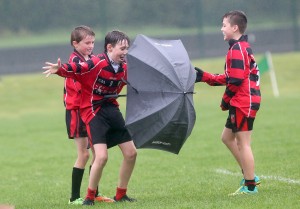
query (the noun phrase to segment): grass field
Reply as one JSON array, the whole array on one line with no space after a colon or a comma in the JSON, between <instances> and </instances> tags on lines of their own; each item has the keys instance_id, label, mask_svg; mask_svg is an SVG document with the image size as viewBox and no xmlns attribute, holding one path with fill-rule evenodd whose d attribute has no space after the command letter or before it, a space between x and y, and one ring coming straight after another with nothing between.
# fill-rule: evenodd
<instances>
[{"instance_id":1,"label":"grass field","mask_svg":"<svg viewBox=\"0 0 300 209\"><path fill-rule=\"evenodd\" d=\"M274 98L268 73L262 76L261 87L263 99L261 107L254 125L253 140L252 146L256 162L256 174L261 177L262 184L257 195L249 196L228 197L227 194L236 190L242 177L238 167L233 158L219 139L228 113L220 111L219 105L224 87L211 87L204 84L196 84L194 100L197 116L197 120L192 133L178 155L155 150L142 149L138 150L138 157L135 169L129 187L128 194L138 199L137 203L105 204L96 204L93 208L122 208L151 209L158 208L162 209L213 208L279 208L300 208L300 162L299 158L300 142L300 124L298 120L300 115L300 79L299 75L300 53L289 53L285 54L274 54L273 59L278 81L280 97ZM41 74L29 74L25 75L3 76L0 81L0 125L1 153L0 162L1 166L0 175L0 204L7 204L14 205L16 209L53 209L80 208L83 206L71 206L67 205L70 194L71 173L76 155L74 143L67 139L64 120L64 109L62 101L63 85L63 79L55 76L47 79ZM121 161L121 155L118 148L112 148L109 152L109 160L105 169L100 186L102 193L108 196L114 196L117 182L119 165ZM199 66L205 70L212 72L222 72L223 66L223 58L193 61L194 65ZM88 180L88 174L86 170L83 182L81 194L85 196ZM121 108L124 113L126 98L120 98Z\"/></svg>"}]
</instances>

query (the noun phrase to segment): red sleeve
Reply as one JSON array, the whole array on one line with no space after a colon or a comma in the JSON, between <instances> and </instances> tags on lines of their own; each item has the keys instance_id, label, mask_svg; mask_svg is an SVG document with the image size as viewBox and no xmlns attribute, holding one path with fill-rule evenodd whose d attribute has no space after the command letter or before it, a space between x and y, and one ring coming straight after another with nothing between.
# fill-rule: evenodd
<instances>
[{"instance_id":1,"label":"red sleeve","mask_svg":"<svg viewBox=\"0 0 300 209\"><path fill-rule=\"evenodd\" d=\"M71 63L73 64L62 64L61 66L56 73L58 75L62 77L66 77L75 79L76 77L76 76L74 72L72 67L70 66L75 65L75 63Z\"/></svg>"},{"instance_id":2,"label":"red sleeve","mask_svg":"<svg viewBox=\"0 0 300 209\"><path fill-rule=\"evenodd\" d=\"M206 83L212 86L216 86L225 85L226 83L226 75L224 74L212 74L207 72L203 72L203 76L201 81Z\"/></svg>"},{"instance_id":3,"label":"red sleeve","mask_svg":"<svg viewBox=\"0 0 300 209\"><path fill-rule=\"evenodd\" d=\"M104 67L108 65L104 59L100 59L100 58L96 56L85 62L75 63L66 63L61 65L56 74L63 77L67 77L72 78L78 80L80 80L81 76L92 71L97 68L99 69Z\"/></svg>"}]
</instances>

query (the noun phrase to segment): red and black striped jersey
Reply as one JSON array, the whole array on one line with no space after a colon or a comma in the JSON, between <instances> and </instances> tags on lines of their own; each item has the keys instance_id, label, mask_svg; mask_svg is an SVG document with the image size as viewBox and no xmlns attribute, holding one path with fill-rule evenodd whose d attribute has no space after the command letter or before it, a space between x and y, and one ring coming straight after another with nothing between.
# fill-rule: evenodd
<instances>
[{"instance_id":1,"label":"red and black striped jersey","mask_svg":"<svg viewBox=\"0 0 300 209\"><path fill-rule=\"evenodd\" d=\"M65 78L64 87L64 104L67 110L75 109L79 109L81 100L81 85L79 82L72 78ZM85 59L78 51L74 50L71 54L69 58L69 63L79 63L87 61ZM89 58L93 57L95 55L90 55Z\"/></svg>"},{"instance_id":2,"label":"red and black striped jersey","mask_svg":"<svg viewBox=\"0 0 300 209\"><path fill-rule=\"evenodd\" d=\"M230 105L238 108L244 113L246 117L255 117L258 110L260 106L261 98L260 88L259 83L259 70L256 63L252 50L247 40L247 36L243 35L239 40L230 40L229 43L230 47L227 53L224 74L212 74L204 72L202 80L210 85L226 85L226 89L224 93L222 98L221 105L222 110L228 110L229 106Z\"/></svg>"},{"instance_id":3,"label":"red and black striped jersey","mask_svg":"<svg viewBox=\"0 0 300 209\"><path fill-rule=\"evenodd\" d=\"M64 77L72 78L80 82L81 86L81 90L82 98L80 108L82 118L85 123L89 123L90 121L101 107L100 103L104 101L107 102L112 103L118 106L119 105L116 98L103 99L105 95L112 95L119 94L126 83L127 75L127 67L126 63L122 63L119 67L118 72L115 72L106 53L103 53L96 56L85 62L77 63L70 63L64 64L58 69L57 74Z\"/></svg>"}]
</instances>

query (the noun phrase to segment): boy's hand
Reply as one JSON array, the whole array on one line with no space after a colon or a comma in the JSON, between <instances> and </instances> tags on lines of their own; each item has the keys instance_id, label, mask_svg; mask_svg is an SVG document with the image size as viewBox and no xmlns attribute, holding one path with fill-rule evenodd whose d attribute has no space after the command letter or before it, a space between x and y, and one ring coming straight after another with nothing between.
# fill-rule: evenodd
<instances>
[{"instance_id":1,"label":"boy's hand","mask_svg":"<svg viewBox=\"0 0 300 209\"><path fill-rule=\"evenodd\" d=\"M58 73L57 72L58 70L61 66L61 62L60 58L58 58L57 63L53 63L47 62L44 64L47 66L45 66L41 69L46 70L42 73L47 75L45 76L48 77L52 74Z\"/></svg>"},{"instance_id":2,"label":"boy's hand","mask_svg":"<svg viewBox=\"0 0 300 209\"><path fill-rule=\"evenodd\" d=\"M225 99L222 99L221 104L220 106L223 111L225 111L229 109L229 103L227 103L223 100Z\"/></svg>"},{"instance_id":3,"label":"boy's hand","mask_svg":"<svg viewBox=\"0 0 300 209\"><path fill-rule=\"evenodd\" d=\"M193 68L196 70L196 79L195 84L197 82L201 82L202 80L203 75L204 71L197 67Z\"/></svg>"}]
</instances>

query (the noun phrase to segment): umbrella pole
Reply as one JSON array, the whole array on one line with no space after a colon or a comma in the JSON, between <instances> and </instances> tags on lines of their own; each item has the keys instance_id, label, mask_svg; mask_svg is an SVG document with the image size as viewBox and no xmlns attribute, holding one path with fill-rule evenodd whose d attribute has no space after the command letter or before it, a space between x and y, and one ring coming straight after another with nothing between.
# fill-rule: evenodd
<instances>
[{"instance_id":1,"label":"umbrella pole","mask_svg":"<svg viewBox=\"0 0 300 209\"><path fill-rule=\"evenodd\" d=\"M111 94L113 95L104 95L103 99L95 102L94 101L93 105L101 105L103 103L107 100L111 98L125 97L128 95L124 94L118 94L120 95L116 94Z\"/></svg>"},{"instance_id":2,"label":"umbrella pole","mask_svg":"<svg viewBox=\"0 0 300 209\"><path fill-rule=\"evenodd\" d=\"M183 92L183 94L196 94L196 92Z\"/></svg>"}]
</instances>

